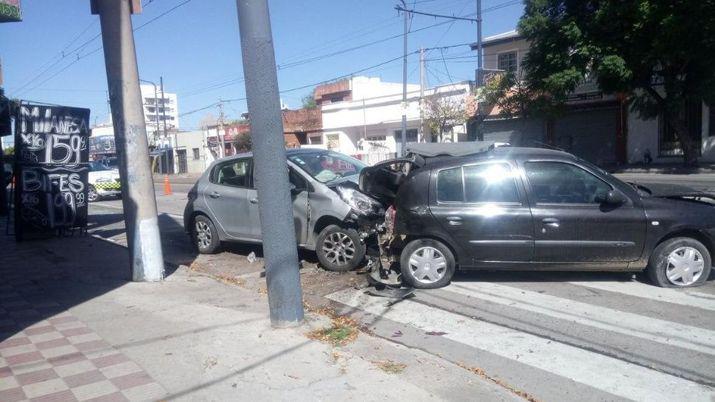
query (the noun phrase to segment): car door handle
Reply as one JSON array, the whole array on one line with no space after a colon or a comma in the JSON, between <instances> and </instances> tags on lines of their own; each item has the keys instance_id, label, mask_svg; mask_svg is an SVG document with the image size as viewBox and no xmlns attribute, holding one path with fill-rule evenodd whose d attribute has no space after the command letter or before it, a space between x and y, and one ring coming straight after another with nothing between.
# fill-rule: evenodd
<instances>
[{"instance_id":1,"label":"car door handle","mask_svg":"<svg viewBox=\"0 0 715 402\"><path fill-rule=\"evenodd\" d=\"M256 204L258 203L258 199L256 198L253 198L249 199L249 202L252 204Z\"/></svg>"},{"instance_id":2,"label":"car door handle","mask_svg":"<svg viewBox=\"0 0 715 402\"><path fill-rule=\"evenodd\" d=\"M212 198L219 198L221 196L219 192L214 191L209 194L209 196Z\"/></svg>"},{"instance_id":3,"label":"car door handle","mask_svg":"<svg viewBox=\"0 0 715 402\"><path fill-rule=\"evenodd\" d=\"M555 218L545 218L541 221L544 225L552 227L557 228L560 226L559 220Z\"/></svg>"},{"instance_id":4,"label":"car door handle","mask_svg":"<svg viewBox=\"0 0 715 402\"><path fill-rule=\"evenodd\" d=\"M447 220L449 225L456 226L462 225L462 218L458 216L449 216L445 218Z\"/></svg>"}]
</instances>

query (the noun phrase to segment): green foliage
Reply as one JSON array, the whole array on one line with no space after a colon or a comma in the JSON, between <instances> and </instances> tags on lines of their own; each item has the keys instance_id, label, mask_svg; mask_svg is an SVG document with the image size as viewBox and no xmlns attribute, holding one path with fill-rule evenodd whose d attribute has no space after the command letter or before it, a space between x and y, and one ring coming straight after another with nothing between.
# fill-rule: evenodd
<instances>
[{"instance_id":1,"label":"green foliage","mask_svg":"<svg viewBox=\"0 0 715 402\"><path fill-rule=\"evenodd\" d=\"M14 154L14 147L12 146L5 148L3 150L4 155L9 156L15 155Z\"/></svg>"},{"instance_id":2,"label":"green foliage","mask_svg":"<svg viewBox=\"0 0 715 402\"><path fill-rule=\"evenodd\" d=\"M715 105L715 0L642 0L620 1L594 0L525 0L525 13L519 23L519 30L532 45L524 63L526 86L531 93L549 93L554 104L562 103L566 94L572 91L588 76L593 76L605 93L621 93L629 95L632 110L647 118L663 113L669 116L683 148L686 163L693 163L695 156L695 149L683 121L682 110L686 102L701 99Z\"/></svg>"},{"instance_id":3,"label":"green foliage","mask_svg":"<svg viewBox=\"0 0 715 402\"><path fill-rule=\"evenodd\" d=\"M252 141L250 133L241 133L243 134L239 134L236 138L236 148L237 148L239 152L246 152L251 151L252 147Z\"/></svg>"},{"instance_id":4,"label":"green foliage","mask_svg":"<svg viewBox=\"0 0 715 402\"><path fill-rule=\"evenodd\" d=\"M313 109L317 108L317 104L313 96L313 94L308 94L302 98L302 107L306 109Z\"/></svg>"}]
</instances>

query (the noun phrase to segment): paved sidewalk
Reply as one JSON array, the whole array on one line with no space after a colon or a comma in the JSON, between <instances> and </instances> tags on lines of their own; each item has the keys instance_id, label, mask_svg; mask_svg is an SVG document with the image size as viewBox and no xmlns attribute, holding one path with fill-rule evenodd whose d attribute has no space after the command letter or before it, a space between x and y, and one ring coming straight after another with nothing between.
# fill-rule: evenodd
<instances>
[{"instance_id":1,"label":"paved sidewalk","mask_svg":"<svg viewBox=\"0 0 715 402\"><path fill-rule=\"evenodd\" d=\"M91 237L62 238L16 244L11 237L1 236L0 244L0 401L39 400L47 401L100 400L114 401L139 400L233 400L250 398L256 400L375 400L398 399L425 400L517 400L516 394L438 357L363 334L346 346L332 346L307 338L307 331L328 326L330 321L324 316L309 313L306 326L275 331L269 326L266 295L221 282L183 266L168 274L162 283L127 283L128 267L126 249Z\"/></svg>"}]
</instances>

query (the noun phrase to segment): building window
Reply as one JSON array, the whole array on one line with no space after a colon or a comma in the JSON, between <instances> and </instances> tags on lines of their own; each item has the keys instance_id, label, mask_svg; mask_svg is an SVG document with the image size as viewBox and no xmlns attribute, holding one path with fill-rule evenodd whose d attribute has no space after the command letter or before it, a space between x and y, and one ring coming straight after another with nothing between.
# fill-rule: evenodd
<instances>
[{"instance_id":1,"label":"building window","mask_svg":"<svg viewBox=\"0 0 715 402\"><path fill-rule=\"evenodd\" d=\"M311 136L310 139L310 144L317 145L319 145L323 143L322 136Z\"/></svg>"},{"instance_id":2,"label":"building window","mask_svg":"<svg viewBox=\"0 0 715 402\"><path fill-rule=\"evenodd\" d=\"M418 130L416 129L407 129L406 132L406 142L417 142ZM394 136L397 142L401 142L402 131L400 130L395 130L394 132Z\"/></svg>"},{"instance_id":3,"label":"building window","mask_svg":"<svg viewBox=\"0 0 715 402\"><path fill-rule=\"evenodd\" d=\"M370 135L372 136L368 136L368 141L386 141L386 136L384 135Z\"/></svg>"},{"instance_id":4,"label":"building window","mask_svg":"<svg viewBox=\"0 0 715 402\"><path fill-rule=\"evenodd\" d=\"M685 119L691 139L695 148L696 154L700 155L701 151L702 133L702 102L698 100L688 101L682 113L682 117ZM682 147L675 131L672 127L667 116L661 114L659 120L659 152L660 156L683 156Z\"/></svg>"},{"instance_id":5,"label":"building window","mask_svg":"<svg viewBox=\"0 0 715 402\"><path fill-rule=\"evenodd\" d=\"M192 149L193 153L193 159L195 160L199 160L200 158L200 149L198 148L194 148Z\"/></svg>"},{"instance_id":6,"label":"building window","mask_svg":"<svg viewBox=\"0 0 715 402\"><path fill-rule=\"evenodd\" d=\"M507 52L498 54L498 64L497 68L504 71L509 72L516 72L518 67L517 56L517 51Z\"/></svg>"}]
</instances>

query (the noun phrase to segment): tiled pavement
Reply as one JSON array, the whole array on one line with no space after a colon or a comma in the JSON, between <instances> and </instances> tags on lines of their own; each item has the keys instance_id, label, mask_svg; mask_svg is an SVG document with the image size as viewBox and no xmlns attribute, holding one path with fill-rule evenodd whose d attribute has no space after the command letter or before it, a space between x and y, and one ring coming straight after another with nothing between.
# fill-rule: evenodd
<instances>
[{"instance_id":1,"label":"tiled pavement","mask_svg":"<svg viewBox=\"0 0 715 402\"><path fill-rule=\"evenodd\" d=\"M48 269L47 255L38 258L39 252L31 247L17 247L6 242L13 250L3 250L0 254L3 263L0 268L0 402L26 401L138 401L159 399L166 394L165 390L148 375L143 369L105 341L96 333L52 298L42 286L54 277L60 278L64 276L62 269Z\"/></svg>"}]
</instances>

